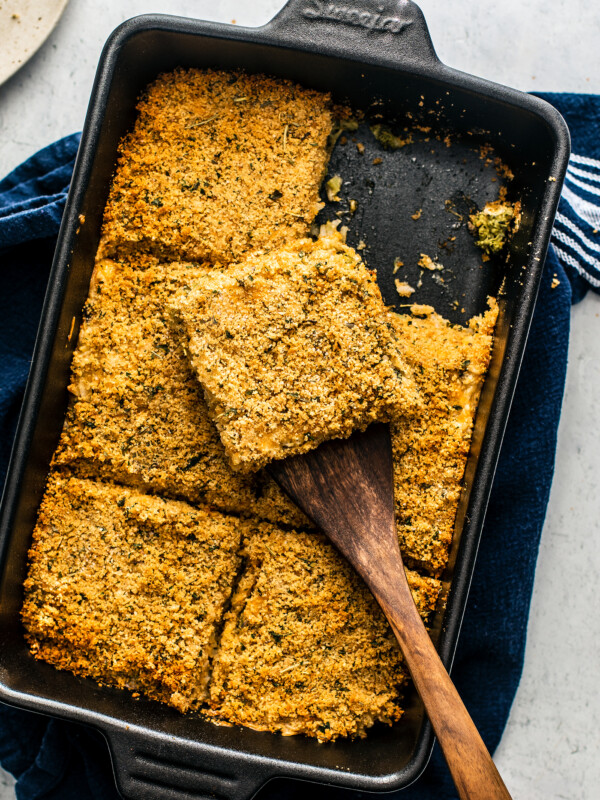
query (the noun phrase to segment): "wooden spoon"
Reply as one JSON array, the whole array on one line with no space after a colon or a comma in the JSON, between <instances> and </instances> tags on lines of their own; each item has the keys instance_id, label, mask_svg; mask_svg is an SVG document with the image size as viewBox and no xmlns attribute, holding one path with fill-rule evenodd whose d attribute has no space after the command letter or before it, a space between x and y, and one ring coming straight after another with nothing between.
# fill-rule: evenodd
<instances>
[{"instance_id":1,"label":"wooden spoon","mask_svg":"<svg viewBox=\"0 0 600 800\"><path fill-rule=\"evenodd\" d=\"M510 800L510 796L475 726L443 665L418 613L407 582L399 549L394 512L392 447L388 425L377 424L344 440L332 440L305 454L272 463L269 469L274 478L299 507L322 529L363 578L384 612L400 644L404 657L442 749L461 800Z\"/></svg>"}]
</instances>

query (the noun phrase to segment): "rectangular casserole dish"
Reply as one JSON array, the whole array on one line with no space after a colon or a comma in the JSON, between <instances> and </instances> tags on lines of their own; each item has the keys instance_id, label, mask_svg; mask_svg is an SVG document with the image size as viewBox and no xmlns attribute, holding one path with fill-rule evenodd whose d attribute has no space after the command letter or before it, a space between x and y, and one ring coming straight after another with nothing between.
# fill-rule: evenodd
<instances>
[{"instance_id":1,"label":"rectangular casserole dish","mask_svg":"<svg viewBox=\"0 0 600 800\"><path fill-rule=\"evenodd\" d=\"M2 505L0 525L0 701L97 727L108 739L119 791L124 797L185 798L213 796L246 800L271 778L288 777L365 791L389 791L409 786L425 768L434 740L417 695L408 696L406 716L392 728L376 726L365 739L324 744L301 737L284 737L237 727L222 727L147 700L134 701L128 693L109 689L35 661L27 651L19 618L28 548L51 459L66 411L70 362L88 289L119 140L134 121L136 97L157 74L177 66L235 68L287 77L363 108L376 98L383 117L430 126L433 134L452 134L453 146L420 140L408 158L387 159L379 187L358 178L360 166L338 147L332 157L331 171L353 178L352 190L361 210L351 222L351 244L365 238L367 265L376 268L386 302L401 303L394 289L393 262L399 256L415 264L426 240L438 241L456 220L439 204L440 196L460 205L467 195L481 205L496 192L477 147L487 141L514 173L510 191L523 205L522 225L510 244L509 258L484 268L464 225L456 229L456 248L448 254L447 284L426 283L414 298L457 323L485 309L486 297L503 287L492 362L479 405L448 569L443 577L448 599L433 621L438 648L446 668L451 667L497 459L536 298L542 267L569 154L569 138L565 122L553 108L537 98L449 69L436 58L420 9L406 0L382 3L375 9L362 0L346 5L305 0L292 0L271 22L258 30L157 15L142 16L123 23L108 40L99 64L59 238ZM426 225L410 227L405 220L421 205Z\"/></svg>"}]
</instances>

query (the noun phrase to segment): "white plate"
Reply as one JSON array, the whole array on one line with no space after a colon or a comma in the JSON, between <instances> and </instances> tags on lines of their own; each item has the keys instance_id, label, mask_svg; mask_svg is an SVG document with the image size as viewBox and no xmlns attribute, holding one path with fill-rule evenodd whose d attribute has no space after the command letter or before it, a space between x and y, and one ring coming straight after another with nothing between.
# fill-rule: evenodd
<instances>
[{"instance_id":1,"label":"white plate","mask_svg":"<svg viewBox=\"0 0 600 800\"><path fill-rule=\"evenodd\" d=\"M20 68L40 47L52 31L70 0L0 0L0 85L4 82Z\"/></svg>"}]
</instances>

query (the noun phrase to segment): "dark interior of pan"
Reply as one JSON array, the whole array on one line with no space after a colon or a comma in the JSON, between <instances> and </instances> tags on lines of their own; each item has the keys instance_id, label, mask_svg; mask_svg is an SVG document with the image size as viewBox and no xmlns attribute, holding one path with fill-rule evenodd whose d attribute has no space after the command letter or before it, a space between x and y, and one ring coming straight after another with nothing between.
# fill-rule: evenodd
<instances>
[{"instance_id":1,"label":"dark interior of pan","mask_svg":"<svg viewBox=\"0 0 600 800\"><path fill-rule=\"evenodd\" d=\"M568 155L568 134L559 115L539 100L448 69L436 59L419 9L407 2L389 3L379 12L316 2L293 0L273 22L257 31L156 15L138 18L121 25L106 46L97 76L58 247L5 496L2 521L3 569L0 590L0 694L6 702L96 725L108 736L121 792L130 797L249 797L269 778L283 775L365 790L388 790L408 785L425 766L433 740L417 697L410 695L406 716L394 727L375 726L366 739L322 744L303 737L283 737L235 727L219 727L198 717L182 715L167 707L103 687L34 661L27 652L19 619L28 545L52 453L56 445L66 407L69 364L88 287L118 142L134 120L136 97L161 72L178 66L236 68L282 76L324 91L366 113L364 124L337 141L329 171L342 177L341 201L325 207L320 219L343 219L352 246L364 241L363 258L376 271L386 301L399 307L408 301L399 297L393 283L398 276L419 288L410 300L430 305L455 323L485 311L487 298L503 289L492 364L481 400L445 586L452 584L446 611L438 612L434 626L443 660L449 666L455 648L495 464L535 300L540 273ZM510 168L509 197L523 202L523 221L507 255L484 263L465 225L469 211L497 197L501 181L493 162L497 155ZM410 127L410 142L398 150L384 150L369 128L381 120L400 136ZM421 271L416 264L423 252L444 264L443 272ZM402 274L393 274L396 259L403 261Z\"/></svg>"}]
</instances>

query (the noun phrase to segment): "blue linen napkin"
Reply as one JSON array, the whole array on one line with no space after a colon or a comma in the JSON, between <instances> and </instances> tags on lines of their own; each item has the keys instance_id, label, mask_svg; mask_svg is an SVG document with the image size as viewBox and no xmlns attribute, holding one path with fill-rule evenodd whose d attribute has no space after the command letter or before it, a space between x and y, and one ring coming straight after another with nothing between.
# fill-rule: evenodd
<instances>
[{"instance_id":1,"label":"blue linen napkin","mask_svg":"<svg viewBox=\"0 0 600 800\"><path fill-rule=\"evenodd\" d=\"M552 479L557 430L565 379L571 303L580 301L589 288L600 292L600 97L588 95L544 94L566 117L572 135L573 153L542 280L542 284L496 475L452 676L489 749L493 752L500 740L521 675L527 623L538 546ZM75 134L41 151L0 182L0 481L2 485L36 331L55 239L58 229L79 139ZM16 793L18 800L113 800L117 798L107 747L101 735L85 727L0 705L0 764L17 778ZM431 762L421 780L400 794L407 800L449 800L457 797L437 745ZM277 779L258 793L265 800L304 798L307 785ZM314 798L356 798L368 795L323 787L310 787ZM559 285L552 289L553 277L559 278Z\"/></svg>"},{"instance_id":2,"label":"blue linen napkin","mask_svg":"<svg viewBox=\"0 0 600 800\"><path fill-rule=\"evenodd\" d=\"M572 152L552 235L552 242L556 256L563 267L572 286L573 297L572 302L579 302L589 289L600 292L600 124L599 99L598 95L549 93L540 93L539 96L556 106L564 116L569 126L572 142Z\"/></svg>"}]
</instances>

